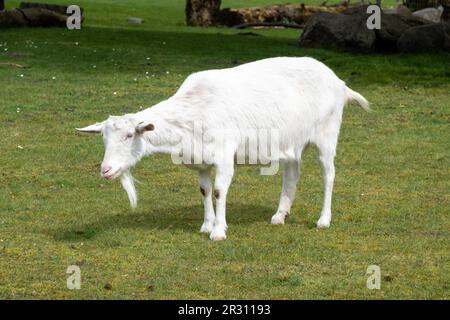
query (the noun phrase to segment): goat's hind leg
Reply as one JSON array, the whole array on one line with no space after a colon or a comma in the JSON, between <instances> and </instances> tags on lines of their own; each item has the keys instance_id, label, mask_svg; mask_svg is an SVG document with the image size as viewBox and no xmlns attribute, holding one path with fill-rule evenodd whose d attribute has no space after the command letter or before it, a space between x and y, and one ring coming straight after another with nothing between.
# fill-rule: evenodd
<instances>
[{"instance_id":1,"label":"goat's hind leg","mask_svg":"<svg viewBox=\"0 0 450 320\"><path fill-rule=\"evenodd\" d=\"M331 207L333 187L335 174L334 161L334 150L329 150L321 151L320 149L319 153L320 153L319 157L322 168L323 180L324 196L323 205L320 217L317 223L317 228L329 228L331 221Z\"/></svg>"},{"instance_id":2,"label":"goat's hind leg","mask_svg":"<svg viewBox=\"0 0 450 320\"><path fill-rule=\"evenodd\" d=\"M335 156L339 130L339 126L334 126L323 131L327 135L322 135L315 143L319 150L319 158L322 169L323 185L323 196L324 196L322 209L320 217L317 223L317 228L327 228L330 226L332 214L331 209L332 197L335 174L334 160Z\"/></svg>"},{"instance_id":3,"label":"goat's hind leg","mask_svg":"<svg viewBox=\"0 0 450 320\"><path fill-rule=\"evenodd\" d=\"M290 161L283 162L284 171L283 172L283 182L279 205L277 212L273 215L271 220L271 224L284 224L286 217L290 214L290 210L294 200L297 187L297 183L299 176L299 162L294 160Z\"/></svg>"},{"instance_id":4,"label":"goat's hind leg","mask_svg":"<svg viewBox=\"0 0 450 320\"><path fill-rule=\"evenodd\" d=\"M215 216L212 197L211 167L206 169L199 170L199 177L200 191L202 195L202 200L204 208L204 221L199 232L204 233L211 233L214 225Z\"/></svg>"}]
</instances>

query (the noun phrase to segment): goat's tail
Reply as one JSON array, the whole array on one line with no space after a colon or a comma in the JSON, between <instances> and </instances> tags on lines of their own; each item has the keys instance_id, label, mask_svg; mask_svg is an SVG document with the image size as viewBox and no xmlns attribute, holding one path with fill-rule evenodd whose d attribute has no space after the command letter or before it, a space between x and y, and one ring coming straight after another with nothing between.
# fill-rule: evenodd
<instances>
[{"instance_id":1,"label":"goat's tail","mask_svg":"<svg viewBox=\"0 0 450 320\"><path fill-rule=\"evenodd\" d=\"M363 109L369 112L371 111L371 108L369 107L369 103L362 95L355 91L354 91L348 87L346 87L346 102L356 101Z\"/></svg>"}]
</instances>

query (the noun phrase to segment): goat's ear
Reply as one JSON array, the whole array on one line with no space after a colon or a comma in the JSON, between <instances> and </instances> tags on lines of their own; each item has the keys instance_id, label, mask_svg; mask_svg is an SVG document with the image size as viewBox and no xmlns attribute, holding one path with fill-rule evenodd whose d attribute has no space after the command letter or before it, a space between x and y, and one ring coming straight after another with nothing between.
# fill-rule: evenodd
<instances>
[{"instance_id":1,"label":"goat's ear","mask_svg":"<svg viewBox=\"0 0 450 320\"><path fill-rule=\"evenodd\" d=\"M150 131L154 130L154 125L152 123L146 122L142 122L137 125L136 130L138 133L142 133L146 131Z\"/></svg>"},{"instance_id":2,"label":"goat's ear","mask_svg":"<svg viewBox=\"0 0 450 320\"><path fill-rule=\"evenodd\" d=\"M103 123L95 123L97 124L90 125L86 127L82 128L76 128L76 130L80 132L91 133L100 133L103 126Z\"/></svg>"}]
</instances>

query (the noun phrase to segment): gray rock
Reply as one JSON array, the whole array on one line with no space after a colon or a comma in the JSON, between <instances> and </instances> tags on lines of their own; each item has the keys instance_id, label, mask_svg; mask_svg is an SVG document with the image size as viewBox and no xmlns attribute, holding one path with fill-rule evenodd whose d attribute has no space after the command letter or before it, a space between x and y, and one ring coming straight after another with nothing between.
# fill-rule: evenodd
<instances>
[{"instance_id":1,"label":"gray rock","mask_svg":"<svg viewBox=\"0 0 450 320\"><path fill-rule=\"evenodd\" d=\"M412 27L421 26L430 23L423 19L417 17L411 16L404 16L396 14L381 14L381 29L375 29L374 31L376 35L377 41L376 45L377 47L377 51L396 51L397 47L397 41L404 32Z\"/></svg>"},{"instance_id":2,"label":"gray rock","mask_svg":"<svg viewBox=\"0 0 450 320\"><path fill-rule=\"evenodd\" d=\"M436 23L421 26L413 27L404 32L397 41L397 47L400 52L427 52L444 50L450 52L450 24L446 23Z\"/></svg>"},{"instance_id":3,"label":"gray rock","mask_svg":"<svg viewBox=\"0 0 450 320\"><path fill-rule=\"evenodd\" d=\"M333 47L337 48L363 52L369 52L374 51L376 38L375 33L367 28L366 21L368 16L365 12L359 11L351 14L337 14L325 12L316 13L309 19L299 40L299 45L305 47Z\"/></svg>"},{"instance_id":4,"label":"gray rock","mask_svg":"<svg viewBox=\"0 0 450 320\"><path fill-rule=\"evenodd\" d=\"M443 6L442 5L437 8L426 8L416 11L412 13L413 15L424 19L432 22L439 23L441 19L442 14L444 10Z\"/></svg>"},{"instance_id":5,"label":"gray rock","mask_svg":"<svg viewBox=\"0 0 450 320\"><path fill-rule=\"evenodd\" d=\"M377 29L369 30L366 23L369 16L366 12L367 5L351 7L341 14L329 13L315 13L306 24L305 29L299 40L299 45L306 47L332 47L361 52L372 52L376 51L380 52L397 50L397 42L402 34L413 27L421 26L431 23L423 19L412 16L407 16L396 14L385 14L381 11L381 29Z\"/></svg>"},{"instance_id":6,"label":"gray rock","mask_svg":"<svg viewBox=\"0 0 450 320\"><path fill-rule=\"evenodd\" d=\"M142 18L134 17L128 17L127 19L128 23L133 24L140 24L144 23L144 20Z\"/></svg>"}]
</instances>

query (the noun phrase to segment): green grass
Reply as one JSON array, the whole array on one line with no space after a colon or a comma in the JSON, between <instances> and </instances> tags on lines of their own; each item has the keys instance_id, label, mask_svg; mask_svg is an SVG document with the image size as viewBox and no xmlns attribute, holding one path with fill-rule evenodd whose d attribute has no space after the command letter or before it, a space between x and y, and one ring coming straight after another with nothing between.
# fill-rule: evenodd
<instances>
[{"instance_id":1,"label":"green grass","mask_svg":"<svg viewBox=\"0 0 450 320\"><path fill-rule=\"evenodd\" d=\"M367 299L390 298L450 298L449 223L450 191L449 130L450 54L396 55L360 55L324 50L297 48L298 30L257 30L258 36L241 36L237 30L221 28L191 28L183 26L183 1L79 1L86 11L86 22L81 31L58 29L9 29L0 31L0 274L0 298L137 298L142 299L173 298L334 298ZM337 155L332 227L327 230L316 230L315 224L320 212L322 196L320 170L313 147L305 153L298 193L289 223L283 226L269 226L270 218L277 206L281 182L280 176L260 176L257 167L238 167L228 198L228 241L214 242L198 232L202 221L202 210L195 172L172 164L168 156L154 156L139 163L133 173L143 184L139 185L140 201L138 209L131 213L126 195L117 181L110 183L99 178L99 166L104 152L100 137L77 134L74 129L115 114L137 111L172 95L186 76L195 71L229 66L266 57L283 56L311 56L324 61L345 81L371 101L374 113L366 113L354 106L346 107ZM82 274L82 290L67 290L66 285L66 267L79 263ZM373 264L381 266L382 290L367 290L366 268ZM139 26L126 25L128 15L144 17L147 23ZM4 62L18 63L29 68L14 68ZM243 1L223 1L235 5L247 3ZM106 282L111 284L112 290L102 288ZM10 8L19 1L6 1ZM252 1L252 5L273 1Z\"/></svg>"}]
</instances>

